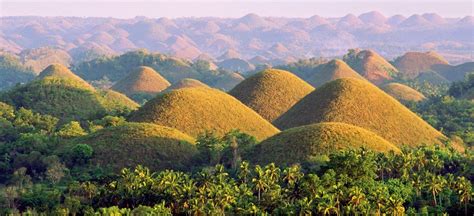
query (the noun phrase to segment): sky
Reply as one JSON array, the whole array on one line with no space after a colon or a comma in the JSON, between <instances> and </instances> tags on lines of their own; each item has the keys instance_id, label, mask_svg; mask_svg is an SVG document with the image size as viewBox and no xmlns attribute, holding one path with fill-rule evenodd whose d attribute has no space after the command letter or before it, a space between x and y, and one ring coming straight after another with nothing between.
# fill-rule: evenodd
<instances>
[{"instance_id":1,"label":"sky","mask_svg":"<svg viewBox=\"0 0 474 216\"><path fill-rule=\"evenodd\" d=\"M431 13L437 13L445 17L463 17L467 15L473 15L473 0L351 0L293 0L256 0L252 1L248 0L140 0L133 1L129 0L0 0L0 16L65 16L88 17L103 17L132 18L137 16L178 18L179 17L241 17L249 13L255 13L262 16L285 17L309 17L316 14L325 17L339 17L351 13L358 15L365 12L376 10L388 16L399 14L407 16L414 14Z\"/></svg>"}]
</instances>

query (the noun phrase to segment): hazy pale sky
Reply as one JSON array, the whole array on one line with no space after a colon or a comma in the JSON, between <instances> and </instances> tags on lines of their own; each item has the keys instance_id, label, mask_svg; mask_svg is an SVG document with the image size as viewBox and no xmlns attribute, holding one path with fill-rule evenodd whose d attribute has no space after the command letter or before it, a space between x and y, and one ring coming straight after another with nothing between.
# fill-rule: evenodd
<instances>
[{"instance_id":1,"label":"hazy pale sky","mask_svg":"<svg viewBox=\"0 0 474 216\"><path fill-rule=\"evenodd\" d=\"M366 12L376 10L388 16L398 14L407 15L427 13L437 13L445 17L462 17L468 15L473 15L473 1L469 0L354 0L311 0L301 1L281 0L277 1L263 0L199 0L195 1L187 0L141 0L135 1L125 0L5 0L0 0L0 16L24 16L28 15L47 16L109 17L128 18L137 16L158 17L168 17L172 18L181 17L240 17L249 13L254 13L264 16L295 17L308 17L316 14L325 17L337 17L352 13L357 15Z\"/></svg>"}]
</instances>

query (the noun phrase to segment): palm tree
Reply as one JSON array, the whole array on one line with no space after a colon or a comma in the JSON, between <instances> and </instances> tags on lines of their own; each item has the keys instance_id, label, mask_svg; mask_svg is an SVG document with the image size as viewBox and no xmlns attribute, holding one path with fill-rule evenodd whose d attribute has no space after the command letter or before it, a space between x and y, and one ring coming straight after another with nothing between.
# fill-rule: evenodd
<instances>
[{"instance_id":1,"label":"palm tree","mask_svg":"<svg viewBox=\"0 0 474 216\"><path fill-rule=\"evenodd\" d=\"M356 186L351 188L349 193L350 199L349 204L355 207L354 211L357 208L365 198L365 195L360 187L359 187Z\"/></svg>"},{"instance_id":2,"label":"palm tree","mask_svg":"<svg viewBox=\"0 0 474 216\"><path fill-rule=\"evenodd\" d=\"M388 212L395 216L400 216L404 215L405 209L403 205L403 199L399 198L389 197L387 201L387 208L386 208Z\"/></svg>"},{"instance_id":3,"label":"palm tree","mask_svg":"<svg viewBox=\"0 0 474 216\"><path fill-rule=\"evenodd\" d=\"M456 187L459 198L461 205L464 203L465 216L466 214L467 216L467 205L472 198L473 195L471 182L464 177L458 177L457 180Z\"/></svg>"},{"instance_id":4,"label":"palm tree","mask_svg":"<svg viewBox=\"0 0 474 216\"><path fill-rule=\"evenodd\" d=\"M437 206L438 204L437 200L436 199L436 195L440 193L442 191L445 184L445 180L442 176L430 174L429 182L427 184L429 191L431 191L433 197L434 205ZM441 202L441 198L440 196L440 200Z\"/></svg>"},{"instance_id":5,"label":"palm tree","mask_svg":"<svg viewBox=\"0 0 474 216\"><path fill-rule=\"evenodd\" d=\"M321 213L323 215L330 215L333 213L337 215L339 215L339 211L340 212L338 209L336 201L335 203L335 198L334 194L332 194L324 197L319 203L317 208L320 214Z\"/></svg>"},{"instance_id":6,"label":"palm tree","mask_svg":"<svg viewBox=\"0 0 474 216\"><path fill-rule=\"evenodd\" d=\"M260 203L261 199L261 193L266 190L267 186L268 186L264 178L264 174L265 174L262 168L258 165L255 168L256 176L257 177L252 179L252 183L254 184L255 188L257 191L258 200Z\"/></svg>"}]
</instances>

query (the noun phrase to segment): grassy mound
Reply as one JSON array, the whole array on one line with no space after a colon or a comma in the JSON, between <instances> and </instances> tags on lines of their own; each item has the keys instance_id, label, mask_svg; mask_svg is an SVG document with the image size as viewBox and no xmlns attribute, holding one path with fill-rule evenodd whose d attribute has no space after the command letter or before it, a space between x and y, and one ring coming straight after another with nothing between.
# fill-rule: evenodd
<instances>
[{"instance_id":1,"label":"grassy mound","mask_svg":"<svg viewBox=\"0 0 474 216\"><path fill-rule=\"evenodd\" d=\"M275 125L281 129L286 129L299 126L323 122L342 122L361 127L374 132L388 141L398 146L403 145L415 146L423 144L439 144L440 140L445 138L440 132L436 130L427 123L396 100L378 88L367 81L351 78L342 78L329 83L314 91L301 100L287 112L274 121Z\"/></svg>"},{"instance_id":2,"label":"grassy mound","mask_svg":"<svg viewBox=\"0 0 474 216\"><path fill-rule=\"evenodd\" d=\"M122 93L128 96L139 94L150 94L154 95L162 91L171 85L169 82L153 69L145 66L141 66L136 68L127 76L121 80L116 83L112 88L114 90Z\"/></svg>"},{"instance_id":3,"label":"grassy mound","mask_svg":"<svg viewBox=\"0 0 474 216\"><path fill-rule=\"evenodd\" d=\"M435 85L444 84L448 84L450 81L445 78L438 73L434 71L429 71L425 72L422 72L414 79L420 83L424 83L425 82L430 83Z\"/></svg>"},{"instance_id":4,"label":"grassy mound","mask_svg":"<svg viewBox=\"0 0 474 216\"><path fill-rule=\"evenodd\" d=\"M104 93L96 91L85 86L83 82L74 79L64 78L60 78L52 76L48 76L42 79L38 79L24 85L19 86L1 95L1 100L5 101L17 107L24 107L33 110L42 114L48 114L59 118L65 121L72 120L81 120L90 119L102 116L109 112L123 112L136 109L137 105L129 101L125 96L115 93L106 92Z\"/></svg>"},{"instance_id":5,"label":"grassy mound","mask_svg":"<svg viewBox=\"0 0 474 216\"><path fill-rule=\"evenodd\" d=\"M345 78L350 77L354 78L365 79L355 71L344 62L344 61L336 59L324 64L322 64L316 68L314 73L310 77L307 81L316 88L328 82L341 78Z\"/></svg>"},{"instance_id":6,"label":"grassy mound","mask_svg":"<svg viewBox=\"0 0 474 216\"><path fill-rule=\"evenodd\" d=\"M82 87L90 89L94 89L91 85L75 74L65 66L60 64L52 64L43 70L37 77L37 79L43 79L49 77L64 78L71 79L79 83L82 83L83 85Z\"/></svg>"},{"instance_id":7,"label":"grassy mound","mask_svg":"<svg viewBox=\"0 0 474 216\"><path fill-rule=\"evenodd\" d=\"M434 52L428 52L424 53L418 52L408 52L402 56L397 58L394 62L394 66L406 77L413 78L417 77L420 73L432 70L434 66L441 65L447 65L448 63L443 57L438 54Z\"/></svg>"},{"instance_id":8,"label":"grassy mound","mask_svg":"<svg viewBox=\"0 0 474 216\"><path fill-rule=\"evenodd\" d=\"M357 148L364 147L375 151L384 152L392 151L397 152L401 151L396 146L372 132L362 128L344 123L328 122L313 124L289 129L282 132L263 141L255 147L255 151L252 152L248 159L261 164L266 164L274 162L280 165L286 164L299 163L310 160L316 156L330 153L337 150L349 148Z\"/></svg>"},{"instance_id":9,"label":"grassy mound","mask_svg":"<svg viewBox=\"0 0 474 216\"><path fill-rule=\"evenodd\" d=\"M355 70L368 80L378 85L393 79L393 76L397 74L398 70L382 57L374 51L370 50L351 50L348 54L344 56L344 61L348 63L350 67Z\"/></svg>"},{"instance_id":10,"label":"grassy mound","mask_svg":"<svg viewBox=\"0 0 474 216\"><path fill-rule=\"evenodd\" d=\"M176 83L173 84L166 89L166 91L168 91L185 88L202 87L208 87L207 85L198 80L189 78L185 78Z\"/></svg>"},{"instance_id":11,"label":"grassy mound","mask_svg":"<svg viewBox=\"0 0 474 216\"><path fill-rule=\"evenodd\" d=\"M229 93L230 94L257 112L264 118L271 122L292 107L295 103L314 90L312 86L288 71L273 69L267 69L250 77L245 80L232 89Z\"/></svg>"},{"instance_id":12,"label":"grassy mound","mask_svg":"<svg viewBox=\"0 0 474 216\"><path fill-rule=\"evenodd\" d=\"M408 86L398 83L389 83L385 85L382 88L385 92L398 100L402 102L410 102L410 101L414 102L418 102L423 100L427 98L423 95L423 94L412 88Z\"/></svg>"},{"instance_id":13,"label":"grassy mound","mask_svg":"<svg viewBox=\"0 0 474 216\"><path fill-rule=\"evenodd\" d=\"M175 129L158 125L145 123L125 123L127 124L100 130L85 137L80 138L74 143L82 143L89 144L94 150L93 162L103 166L111 168L116 172L125 167L131 168L140 164L155 170L172 169L185 169L190 163L191 159L197 152L193 138Z\"/></svg>"},{"instance_id":14,"label":"grassy mound","mask_svg":"<svg viewBox=\"0 0 474 216\"><path fill-rule=\"evenodd\" d=\"M241 75L238 73L232 72L234 73L228 73L224 74L217 78L217 80L211 86L215 88L220 89L224 91L228 91L235 87L238 84L244 80L246 79Z\"/></svg>"},{"instance_id":15,"label":"grassy mound","mask_svg":"<svg viewBox=\"0 0 474 216\"><path fill-rule=\"evenodd\" d=\"M195 136L206 131L214 131L219 135L223 135L227 132L233 129L239 129L244 132L254 136L258 139L263 139L278 133L278 130L254 111L243 104L233 97L221 91L210 88L184 88L161 94L147 103L137 111L131 114L130 121L144 122L148 122L175 128L188 134Z\"/></svg>"}]
</instances>

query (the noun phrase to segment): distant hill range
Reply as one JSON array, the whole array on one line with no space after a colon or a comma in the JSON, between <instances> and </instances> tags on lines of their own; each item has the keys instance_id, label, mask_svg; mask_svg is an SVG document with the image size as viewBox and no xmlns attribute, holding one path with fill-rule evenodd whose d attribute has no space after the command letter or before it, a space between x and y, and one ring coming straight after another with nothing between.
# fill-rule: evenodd
<instances>
[{"instance_id":1,"label":"distant hill range","mask_svg":"<svg viewBox=\"0 0 474 216\"><path fill-rule=\"evenodd\" d=\"M445 18L435 14L417 14L407 17L399 15L389 17L375 11L357 15L351 14L338 18L326 18L315 15L307 18L295 18L263 17L256 14L249 14L240 18L179 18L175 19L138 17L131 19L64 17L0 17L0 53L9 52L19 56L21 61L38 73L52 61L66 65L89 60L102 55L116 55L127 51L144 48L152 52L158 52L189 60L204 59L219 62L227 61L218 66L238 70L252 69L255 64L285 64L299 59L317 56L332 57L344 55L348 49L359 47L364 49L371 48L389 61L411 50L424 51L434 50L445 58L450 64L458 64L473 60L474 41L472 35L474 28L474 17ZM36 60L46 55L51 59L45 61ZM42 47L52 47L57 50L38 49ZM239 58L248 62L238 62Z\"/></svg>"}]
</instances>

